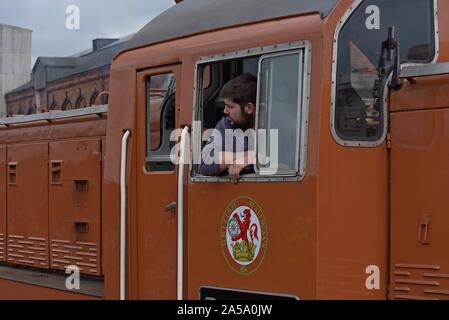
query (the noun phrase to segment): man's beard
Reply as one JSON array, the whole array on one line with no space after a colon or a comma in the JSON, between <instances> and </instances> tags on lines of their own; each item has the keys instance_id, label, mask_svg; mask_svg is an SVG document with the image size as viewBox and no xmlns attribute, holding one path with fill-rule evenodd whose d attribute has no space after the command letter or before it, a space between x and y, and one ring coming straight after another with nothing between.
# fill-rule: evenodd
<instances>
[{"instance_id":1,"label":"man's beard","mask_svg":"<svg viewBox=\"0 0 449 320\"><path fill-rule=\"evenodd\" d=\"M245 130L250 129L254 127L254 119L252 115L245 115L247 114L243 115L243 121L238 123L234 121L229 117L228 116L228 120L233 130L240 129Z\"/></svg>"}]
</instances>

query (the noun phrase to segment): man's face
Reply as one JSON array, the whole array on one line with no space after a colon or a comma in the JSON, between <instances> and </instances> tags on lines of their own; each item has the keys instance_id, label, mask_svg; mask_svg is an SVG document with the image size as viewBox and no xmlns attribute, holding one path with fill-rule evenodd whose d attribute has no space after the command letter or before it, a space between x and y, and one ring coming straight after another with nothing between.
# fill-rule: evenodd
<instances>
[{"instance_id":1,"label":"man's face","mask_svg":"<svg viewBox=\"0 0 449 320\"><path fill-rule=\"evenodd\" d=\"M243 108L243 113L241 106L230 99L225 97L224 101L225 105L224 113L227 117L231 125L234 129L243 129L245 130L254 127L255 108L252 102Z\"/></svg>"}]
</instances>

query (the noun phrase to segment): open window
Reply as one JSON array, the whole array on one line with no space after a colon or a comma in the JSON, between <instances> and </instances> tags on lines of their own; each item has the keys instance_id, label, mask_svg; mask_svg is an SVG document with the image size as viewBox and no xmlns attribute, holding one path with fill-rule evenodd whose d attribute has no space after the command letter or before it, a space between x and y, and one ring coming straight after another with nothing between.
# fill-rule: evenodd
<instances>
[{"instance_id":1,"label":"open window","mask_svg":"<svg viewBox=\"0 0 449 320\"><path fill-rule=\"evenodd\" d=\"M211 133L224 116L224 99L220 95L220 91L227 82L245 73L251 74L257 78L257 96L255 122L253 133L255 142L252 150L255 154L254 164L243 171L242 181L291 179L298 180L304 176L306 152L305 148L307 133L309 68L308 59L309 47L307 42L297 42L283 45L279 45L230 53L199 59L197 67L196 93L194 119L192 179L196 181L228 181L226 172L219 176L211 176L201 175L199 169L203 162L202 155L203 148L207 145L210 140Z\"/></svg>"},{"instance_id":2,"label":"open window","mask_svg":"<svg viewBox=\"0 0 449 320\"><path fill-rule=\"evenodd\" d=\"M386 135L387 120L386 99L386 87L394 61L393 53L386 48L389 36L389 28L394 27L395 37L399 41L400 57L401 63L431 63L437 55L435 0L409 0L405 1L389 0L364 0L357 6L353 6L345 15L335 33L333 67L332 121L331 125L334 138L339 144L347 146L356 146L373 147L382 143Z\"/></svg>"}]
</instances>

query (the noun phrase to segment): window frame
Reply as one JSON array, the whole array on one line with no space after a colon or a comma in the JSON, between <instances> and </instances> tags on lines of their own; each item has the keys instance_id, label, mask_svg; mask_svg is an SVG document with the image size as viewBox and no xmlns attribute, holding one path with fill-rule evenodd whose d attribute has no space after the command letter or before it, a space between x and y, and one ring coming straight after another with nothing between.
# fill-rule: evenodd
<instances>
[{"instance_id":1,"label":"window frame","mask_svg":"<svg viewBox=\"0 0 449 320\"><path fill-rule=\"evenodd\" d=\"M192 182L207 183L228 183L233 181L230 177L226 176L222 177L212 177L200 175L193 170L193 164L198 163L201 158L202 132L202 107L200 104L202 93L201 85L203 81L201 71L203 65L215 62L260 56L259 65L263 58L272 55L290 54L297 51L302 53L303 60L300 64L302 71L302 77L300 77L301 89L297 92L301 91L302 95L298 101L298 106L299 120L297 124L298 138L302 144L297 143L298 152L296 153L299 158L298 169L294 175L290 174L280 174L272 176L264 176L256 174L252 174L241 177L240 182L246 183L251 182L292 182L303 181L306 174L307 154L309 114L310 92L311 68L311 59L312 47L310 41L304 40L247 49L217 54L198 58L195 65L194 80L192 140L192 156L189 175ZM256 118L257 121L259 115L259 102L260 82L258 82L257 95ZM258 142L256 136L255 147L257 151ZM258 126L258 122L256 122L256 130Z\"/></svg>"},{"instance_id":2,"label":"window frame","mask_svg":"<svg viewBox=\"0 0 449 320\"><path fill-rule=\"evenodd\" d=\"M304 52L302 49L292 50L269 54L262 55L259 60L258 67L258 79L261 79L261 68L263 60L279 57L298 54L300 61L298 71L298 87L297 98L298 104L301 103L300 107L297 104L297 117L301 120L297 122L296 131L297 135L295 145L295 170L277 170L281 173L274 176L295 176L299 173L300 175L300 148L299 144L301 140L301 121L303 101L300 100L303 95L303 77L299 76L304 74L304 65L302 62L304 59ZM259 80L257 88L256 119L255 131L258 132L259 126L260 98L261 88L261 83ZM255 166L255 171L258 176L261 176L257 160ZM258 153L258 138L255 139L255 149L257 155ZM270 105L267 110L270 115L273 108ZM271 128L266 128L267 130L271 130ZM268 120L269 124L272 121Z\"/></svg>"},{"instance_id":3,"label":"window frame","mask_svg":"<svg viewBox=\"0 0 449 320\"><path fill-rule=\"evenodd\" d=\"M389 90L387 88L392 76L392 72L388 77L383 91L382 104L381 110L383 114L381 119L383 123L380 128L383 130L382 135L376 141L356 140L346 140L340 137L338 133L337 133L335 120L336 112L337 76L338 56L340 33L352 15L366 0L355 0L339 21L335 30L333 40L332 66L331 81L331 101L330 124L331 133L334 140L340 145L346 147L372 148L380 146L385 142L388 132L389 125L388 120L389 116L388 114L389 104L388 98ZM438 11L437 0L433 0L433 23L435 50L435 54L433 60L429 63L402 63L401 68L409 66L434 64L437 63L439 56L439 34Z\"/></svg>"},{"instance_id":4,"label":"window frame","mask_svg":"<svg viewBox=\"0 0 449 320\"><path fill-rule=\"evenodd\" d=\"M170 170L150 170L151 163L160 162L171 163L170 155L159 155L153 156L150 154L155 153L162 148L163 142L163 130L165 129L161 129L161 138L159 148L156 150L151 150L151 101L148 90L149 88L148 86L151 82L151 78L154 77L164 75L168 75L172 74L175 78L176 83L176 72L170 69L169 70L158 72L160 73L149 74L145 76L145 91L146 95L145 100L145 133L146 137L145 142L145 173L172 173L176 171L176 165L173 164L173 168ZM160 126L163 128L164 123L162 123L162 119L164 115L164 111L165 110L161 109L160 122L161 120ZM176 128L176 114L178 113L175 106L175 130ZM176 90L175 92L175 100L176 98Z\"/></svg>"}]
</instances>

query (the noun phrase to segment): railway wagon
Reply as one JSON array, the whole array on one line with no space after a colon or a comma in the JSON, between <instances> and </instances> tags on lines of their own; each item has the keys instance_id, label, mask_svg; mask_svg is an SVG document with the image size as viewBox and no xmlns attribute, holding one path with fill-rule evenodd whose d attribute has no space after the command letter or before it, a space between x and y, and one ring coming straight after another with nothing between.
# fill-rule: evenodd
<instances>
[{"instance_id":1,"label":"railway wagon","mask_svg":"<svg viewBox=\"0 0 449 320\"><path fill-rule=\"evenodd\" d=\"M133 37L112 63L109 105L79 110L0 120L0 261L0 298L103 299L444 299L449 298L449 258L445 245L449 239L448 202L446 194L449 181L448 145L449 125L449 3L444 0L284 0L210 1L184 0L154 19ZM208 176L200 174L202 151L211 131L223 116L224 103L219 91L230 80L247 72L257 77L256 134L256 151L253 168L236 180L226 175ZM66 287L66 268L77 267L82 275L79 290ZM275 138L260 136L258 132L275 132Z\"/></svg>"}]
</instances>

